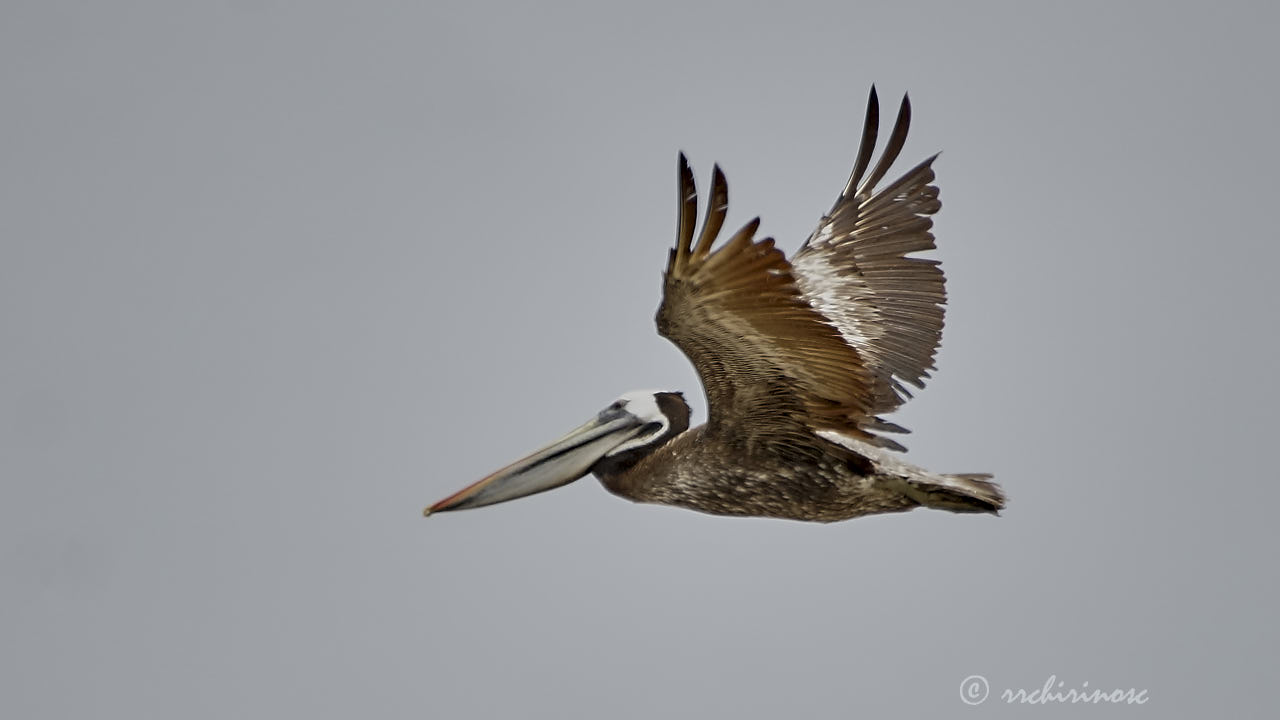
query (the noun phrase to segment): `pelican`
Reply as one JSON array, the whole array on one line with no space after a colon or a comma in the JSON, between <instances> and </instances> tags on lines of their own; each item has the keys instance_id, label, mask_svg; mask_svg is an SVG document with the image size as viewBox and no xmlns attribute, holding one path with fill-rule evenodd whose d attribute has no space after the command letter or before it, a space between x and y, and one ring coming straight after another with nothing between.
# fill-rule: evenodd
<instances>
[{"instance_id":1,"label":"pelican","mask_svg":"<svg viewBox=\"0 0 1280 720\"><path fill-rule=\"evenodd\" d=\"M884 187L877 187L901 152L910 125L911 105L905 94L885 149L873 168L880 105L872 86L860 146L850 178L833 206L789 261L770 238L756 239L758 216L716 247L728 207L727 181L718 165L713 169L705 218L694 242L698 201L693 174L683 153L679 155L677 237L665 271L662 303L656 315L657 331L681 349L700 375L709 408L707 423L690 429L690 408L680 392L635 391L624 394L589 421L553 443L426 508L423 515L495 504L549 490L593 473L608 491L633 501L677 506L713 514L829 522L925 507L960 513L998 513L1006 504L1002 490L985 474L939 474L908 463L892 452L906 449L882 433L908 431L880 417L904 403L929 375L943 328L944 276L937 261L909 255L935 248L931 216L940 209L932 155Z\"/></svg>"}]
</instances>

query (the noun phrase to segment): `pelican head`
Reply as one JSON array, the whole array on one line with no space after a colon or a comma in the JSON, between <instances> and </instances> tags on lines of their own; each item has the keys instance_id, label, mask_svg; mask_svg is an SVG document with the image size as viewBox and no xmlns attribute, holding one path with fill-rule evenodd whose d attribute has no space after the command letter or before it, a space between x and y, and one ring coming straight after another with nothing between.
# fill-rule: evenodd
<instances>
[{"instance_id":1,"label":"pelican head","mask_svg":"<svg viewBox=\"0 0 1280 720\"><path fill-rule=\"evenodd\" d=\"M593 472L599 474L631 465L688 428L690 409L680 392L643 390L625 393L593 418L560 439L465 488L425 509L424 516L443 511L472 508L504 502L565 485Z\"/></svg>"}]
</instances>

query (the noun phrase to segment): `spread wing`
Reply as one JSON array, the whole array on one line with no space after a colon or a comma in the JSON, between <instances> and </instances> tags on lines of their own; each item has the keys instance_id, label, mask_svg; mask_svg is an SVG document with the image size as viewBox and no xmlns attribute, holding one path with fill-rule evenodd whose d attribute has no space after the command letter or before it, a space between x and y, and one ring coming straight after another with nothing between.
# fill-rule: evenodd
<instances>
[{"instance_id":1,"label":"spread wing","mask_svg":"<svg viewBox=\"0 0 1280 720\"><path fill-rule=\"evenodd\" d=\"M878 99L872 87L861 144L852 175L836 203L792 260L796 284L815 309L838 329L843 339L858 351L871 378L869 411L873 415L891 411L911 396L906 383L921 389L932 368L943 325L945 296L944 277L936 260L908 256L908 254L935 248L931 216L941 208L931 165L936 156L930 157L881 190L875 187L896 159L906 139L910 121L910 101L904 96L896 122L882 157L864 178L876 144L878 124ZM903 428L871 418L863 427L904 432Z\"/></svg>"},{"instance_id":2,"label":"spread wing","mask_svg":"<svg viewBox=\"0 0 1280 720\"><path fill-rule=\"evenodd\" d=\"M861 355L824 316L807 301L790 265L771 238L754 239L759 219L751 221L717 249L711 250L727 213L727 184L718 166L713 173L706 216L696 246L693 241L697 199L693 176L683 153L679 160L679 207L677 244L670 254L664 282L664 299L657 316L658 330L689 357L701 377L709 402L708 431L728 431L751 447L765 445L780 449L812 444L814 429L857 430L875 405L874 378Z\"/></svg>"}]
</instances>

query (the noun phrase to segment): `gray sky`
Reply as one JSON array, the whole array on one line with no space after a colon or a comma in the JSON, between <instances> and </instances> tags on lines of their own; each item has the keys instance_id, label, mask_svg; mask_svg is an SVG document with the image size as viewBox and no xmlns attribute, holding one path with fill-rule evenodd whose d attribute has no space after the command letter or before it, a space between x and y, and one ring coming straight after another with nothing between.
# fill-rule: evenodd
<instances>
[{"instance_id":1,"label":"gray sky","mask_svg":"<svg viewBox=\"0 0 1280 720\"><path fill-rule=\"evenodd\" d=\"M1246 717L1274 707L1271 672L1280 664L1273 441L1277 427L1274 172L1278 159L1276 10L1260 3L1206 10L1167 4L832 4L760 10L724 5L508 7L425 4L155 3L70 4L8 1L0 9L0 573L0 716L18 718L828 717L897 716ZM591 479L520 502L422 520L421 508L564 432L630 388L683 388L706 417L696 374L651 325L674 224L676 150L688 151L702 184L719 161L731 182L731 225L762 214L764 231L793 251L841 189L854 156L867 88L875 81L890 108L909 89L917 113L901 169L935 151L944 207L935 226L952 296L936 379L893 419L911 428L909 460L943 472L993 471L1011 498L1001 519L923 511L830 525L718 518L617 500ZM1052 674L1069 687L1148 689L1143 707L1005 707L1000 690L1041 687ZM981 673L993 695L975 712L960 702L960 681Z\"/></svg>"}]
</instances>

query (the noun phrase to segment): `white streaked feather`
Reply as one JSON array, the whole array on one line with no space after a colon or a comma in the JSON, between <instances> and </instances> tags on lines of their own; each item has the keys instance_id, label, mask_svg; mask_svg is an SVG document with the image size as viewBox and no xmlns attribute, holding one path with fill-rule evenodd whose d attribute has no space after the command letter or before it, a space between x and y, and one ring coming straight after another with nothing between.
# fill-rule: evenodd
<instances>
[{"instance_id":1,"label":"white streaked feather","mask_svg":"<svg viewBox=\"0 0 1280 720\"><path fill-rule=\"evenodd\" d=\"M840 275L830 263L826 255L819 253L800 253L792 258L793 275L804 298L838 330L845 341L856 349L863 351L872 346L874 341L884 336L883 326L875 309L860 299L871 295L871 291L861 279L853 275Z\"/></svg>"},{"instance_id":2,"label":"white streaked feather","mask_svg":"<svg viewBox=\"0 0 1280 720\"><path fill-rule=\"evenodd\" d=\"M912 477L933 476L936 475L920 467L904 461L898 456L886 450L859 439L834 430L816 430L815 434L824 439L853 451L871 461L878 472L905 477Z\"/></svg>"}]
</instances>

